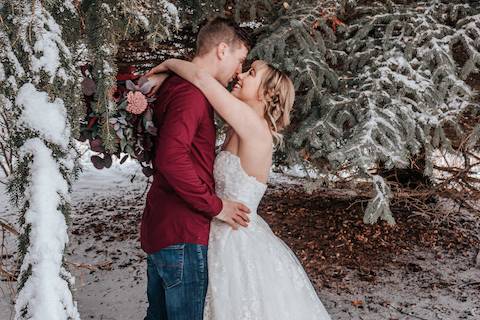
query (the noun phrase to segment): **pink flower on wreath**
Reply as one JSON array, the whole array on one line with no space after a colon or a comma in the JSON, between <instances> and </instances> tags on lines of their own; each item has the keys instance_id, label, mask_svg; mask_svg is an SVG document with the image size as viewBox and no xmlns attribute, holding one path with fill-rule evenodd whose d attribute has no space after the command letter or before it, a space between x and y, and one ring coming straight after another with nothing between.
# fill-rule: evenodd
<instances>
[{"instance_id":1,"label":"pink flower on wreath","mask_svg":"<svg viewBox=\"0 0 480 320\"><path fill-rule=\"evenodd\" d=\"M127 99L128 103L126 109L129 112L135 114L139 114L143 113L146 109L148 103L146 98L142 93L138 91L134 92L130 91L127 95Z\"/></svg>"}]
</instances>

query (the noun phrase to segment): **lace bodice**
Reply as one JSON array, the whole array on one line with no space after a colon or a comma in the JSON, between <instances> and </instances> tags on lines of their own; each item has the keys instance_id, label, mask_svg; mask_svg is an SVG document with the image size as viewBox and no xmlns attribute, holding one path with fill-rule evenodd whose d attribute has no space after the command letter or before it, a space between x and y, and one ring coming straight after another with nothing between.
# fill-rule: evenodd
<instances>
[{"instance_id":1,"label":"lace bodice","mask_svg":"<svg viewBox=\"0 0 480 320\"><path fill-rule=\"evenodd\" d=\"M224 150L219 152L215 160L214 169L214 173L216 192L219 197L243 203L251 210L250 217L251 219L255 217L257 213L257 208L266 190L267 186L259 181L254 177L247 174L241 166L240 158L236 155L228 151Z\"/></svg>"}]
</instances>

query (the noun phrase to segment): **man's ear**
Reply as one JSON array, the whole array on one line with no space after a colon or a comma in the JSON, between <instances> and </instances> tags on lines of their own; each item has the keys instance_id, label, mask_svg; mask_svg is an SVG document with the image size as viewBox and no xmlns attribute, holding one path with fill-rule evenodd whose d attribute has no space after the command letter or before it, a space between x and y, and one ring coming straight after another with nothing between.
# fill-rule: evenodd
<instances>
[{"instance_id":1,"label":"man's ear","mask_svg":"<svg viewBox=\"0 0 480 320\"><path fill-rule=\"evenodd\" d=\"M224 43L225 42L220 42L217 46L217 57L219 60L223 60L229 47L228 44Z\"/></svg>"}]
</instances>

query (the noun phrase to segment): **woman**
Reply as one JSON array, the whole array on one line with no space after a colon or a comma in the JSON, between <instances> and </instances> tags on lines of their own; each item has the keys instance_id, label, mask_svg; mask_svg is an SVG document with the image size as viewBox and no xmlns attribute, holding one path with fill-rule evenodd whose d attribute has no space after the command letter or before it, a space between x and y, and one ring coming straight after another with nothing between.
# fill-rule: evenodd
<instances>
[{"instance_id":1,"label":"woman","mask_svg":"<svg viewBox=\"0 0 480 320\"><path fill-rule=\"evenodd\" d=\"M265 221L257 214L256 209L266 190L266 184L272 161L273 146L283 143L280 131L290 123L290 114L294 100L294 88L290 79L283 73L264 62L259 60L253 62L250 69L238 76L238 80L231 93L209 74L192 63L176 59L170 59L152 69L147 75L164 72L172 72L189 81L201 90L216 111L230 126L223 148L215 160L214 172L216 192L221 198L226 198L244 203L251 210L249 227L234 230L225 223L217 219L212 220L208 249L208 269L209 281L204 314L204 320L223 320L227 319L242 320L252 319L265 320L309 320L316 319L325 320L330 318L297 258L284 242L275 236Z\"/></svg>"}]
</instances>

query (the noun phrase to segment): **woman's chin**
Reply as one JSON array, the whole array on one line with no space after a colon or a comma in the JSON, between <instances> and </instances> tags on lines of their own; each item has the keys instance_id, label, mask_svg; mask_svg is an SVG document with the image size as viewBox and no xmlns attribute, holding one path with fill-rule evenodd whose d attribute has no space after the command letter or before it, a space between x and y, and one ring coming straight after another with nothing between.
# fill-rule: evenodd
<instances>
[{"instance_id":1,"label":"woman's chin","mask_svg":"<svg viewBox=\"0 0 480 320\"><path fill-rule=\"evenodd\" d=\"M239 89L235 88L233 88L231 92L231 94L237 98L241 97L239 95Z\"/></svg>"}]
</instances>

